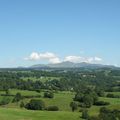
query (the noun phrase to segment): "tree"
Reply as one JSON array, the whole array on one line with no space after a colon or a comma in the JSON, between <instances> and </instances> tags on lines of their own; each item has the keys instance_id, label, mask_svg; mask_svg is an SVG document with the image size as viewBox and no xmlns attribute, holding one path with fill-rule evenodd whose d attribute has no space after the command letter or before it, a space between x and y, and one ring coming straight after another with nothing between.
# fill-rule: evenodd
<instances>
[{"instance_id":1,"label":"tree","mask_svg":"<svg viewBox=\"0 0 120 120\"><path fill-rule=\"evenodd\" d=\"M82 112L82 118L84 119L88 119L89 118L88 111L89 110L84 109Z\"/></svg>"},{"instance_id":2,"label":"tree","mask_svg":"<svg viewBox=\"0 0 120 120\"><path fill-rule=\"evenodd\" d=\"M6 95L9 95L10 93L9 89L6 89L5 91Z\"/></svg>"},{"instance_id":3,"label":"tree","mask_svg":"<svg viewBox=\"0 0 120 120\"><path fill-rule=\"evenodd\" d=\"M89 95L85 95L83 99L83 103L85 107L90 108L93 104L93 97Z\"/></svg>"},{"instance_id":4,"label":"tree","mask_svg":"<svg viewBox=\"0 0 120 120\"><path fill-rule=\"evenodd\" d=\"M102 106L111 105L109 104L111 103L102 101L98 101L94 103L94 105L98 106Z\"/></svg>"},{"instance_id":5,"label":"tree","mask_svg":"<svg viewBox=\"0 0 120 120\"><path fill-rule=\"evenodd\" d=\"M20 108L24 108L25 106L24 102L22 101L20 104Z\"/></svg>"},{"instance_id":6,"label":"tree","mask_svg":"<svg viewBox=\"0 0 120 120\"><path fill-rule=\"evenodd\" d=\"M13 101L13 103L16 102L20 102L18 101L22 100L23 97L22 97L21 93L17 93L13 99L12 103Z\"/></svg>"},{"instance_id":7,"label":"tree","mask_svg":"<svg viewBox=\"0 0 120 120\"><path fill-rule=\"evenodd\" d=\"M41 100L31 99L31 101L25 105L25 108L29 110L43 110L45 107L45 103Z\"/></svg>"},{"instance_id":8,"label":"tree","mask_svg":"<svg viewBox=\"0 0 120 120\"><path fill-rule=\"evenodd\" d=\"M54 98L54 96L53 92L49 91L48 91L44 93L44 98Z\"/></svg>"},{"instance_id":9,"label":"tree","mask_svg":"<svg viewBox=\"0 0 120 120\"><path fill-rule=\"evenodd\" d=\"M81 93L77 93L75 96L74 101L83 102L83 98L84 94Z\"/></svg>"},{"instance_id":10,"label":"tree","mask_svg":"<svg viewBox=\"0 0 120 120\"><path fill-rule=\"evenodd\" d=\"M72 110L73 113L76 109L77 111L78 106L76 102L72 102L71 101L70 106Z\"/></svg>"},{"instance_id":11,"label":"tree","mask_svg":"<svg viewBox=\"0 0 120 120\"><path fill-rule=\"evenodd\" d=\"M4 98L0 101L0 105L5 105L10 103L11 99L8 97L2 97Z\"/></svg>"},{"instance_id":12,"label":"tree","mask_svg":"<svg viewBox=\"0 0 120 120\"><path fill-rule=\"evenodd\" d=\"M107 108L103 107L100 109L100 112L99 116L100 120L119 120L119 118L118 114L120 114L119 110L117 115L116 112L117 114L116 110L111 110Z\"/></svg>"}]
</instances>

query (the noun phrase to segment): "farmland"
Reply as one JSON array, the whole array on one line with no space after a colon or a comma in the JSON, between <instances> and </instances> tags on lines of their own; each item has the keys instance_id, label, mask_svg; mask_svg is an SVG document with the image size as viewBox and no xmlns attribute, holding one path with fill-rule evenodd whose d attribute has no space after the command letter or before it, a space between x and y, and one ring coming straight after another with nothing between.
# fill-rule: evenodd
<instances>
[{"instance_id":1,"label":"farmland","mask_svg":"<svg viewBox=\"0 0 120 120\"><path fill-rule=\"evenodd\" d=\"M80 75L79 71L74 73L72 71L64 73L65 72L59 72L61 73L54 71L55 72L48 71L50 72L42 71L28 71L24 72L18 71L10 71L8 72L1 72L0 78L1 80L0 101L0 117L2 120L6 120L9 118L12 120L36 120L40 119L45 120L82 120L82 110L86 109L88 112L89 116L98 116L101 108L104 107L111 110L119 110L120 108L120 101L119 97L120 95L118 78L113 77L109 75L111 73L109 72L103 71L102 76L101 77L101 72L93 72L91 76L91 73L83 71ZM43 101L46 107L42 110L27 110L25 106L33 99ZM106 104L107 105L100 105L100 106L95 103L92 103L91 99L95 98L99 103L99 101ZM77 109L75 109L73 113L73 111L70 105L72 101L76 104L77 104ZM50 106L58 107L58 111L47 110ZM45 93L52 93L52 97L49 96L45 97ZM99 78L104 84L104 86L100 86L103 84L99 83ZM116 85L112 87L106 87L112 85L110 84L113 83ZM83 103L85 102L80 100L85 98L86 103ZM19 100L14 98L16 98L16 96L20 96ZM77 93L78 94L80 98L76 98ZM111 82L112 83L107 81L108 77ZM93 81L94 79L94 83L96 82L97 83L93 85ZM21 103L25 104L21 107ZM95 86L97 86L97 89L94 89ZM82 99L82 96L86 96L84 97ZM85 105L89 105L90 106L85 106ZM9 90L8 87L5 86L9 86ZM107 77L106 75L107 72ZM7 77L2 77L5 76Z\"/></svg>"}]
</instances>

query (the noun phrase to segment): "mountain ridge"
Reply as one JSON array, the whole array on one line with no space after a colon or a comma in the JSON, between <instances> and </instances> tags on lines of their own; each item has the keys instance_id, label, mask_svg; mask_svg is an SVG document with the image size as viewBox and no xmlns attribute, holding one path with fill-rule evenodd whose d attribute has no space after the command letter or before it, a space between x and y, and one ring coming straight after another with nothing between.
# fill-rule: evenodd
<instances>
[{"instance_id":1,"label":"mountain ridge","mask_svg":"<svg viewBox=\"0 0 120 120\"><path fill-rule=\"evenodd\" d=\"M55 64L38 64L30 66L29 68L34 68L32 69L37 68L37 69L46 68L105 68L103 67L112 68L117 68L115 66L111 65L96 64L94 64L83 62L79 63L75 63L67 61L66 61L64 62L63 62Z\"/></svg>"}]
</instances>

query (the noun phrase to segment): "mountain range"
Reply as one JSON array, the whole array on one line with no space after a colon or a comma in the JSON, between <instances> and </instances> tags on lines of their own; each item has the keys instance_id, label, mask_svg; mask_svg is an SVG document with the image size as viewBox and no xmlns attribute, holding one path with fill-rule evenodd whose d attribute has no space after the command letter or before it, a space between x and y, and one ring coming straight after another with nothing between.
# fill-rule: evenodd
<instances>
[{"instance_id":1,"label":"mountain range","mask_svg":"<svg viewBox=\"0 0 120 120\"><path fill-rule=\"evenodd\" d=\"M92 69L99 68L117 68L114 66L110 65L96 64L92 64L84 62L79 63L75 63L67 61L68 62L64 62L55 64L39 64L28 67L34 69L38 69L47 68L45 69L50 68L94 68Z\"/></svg>"}]
</instances>

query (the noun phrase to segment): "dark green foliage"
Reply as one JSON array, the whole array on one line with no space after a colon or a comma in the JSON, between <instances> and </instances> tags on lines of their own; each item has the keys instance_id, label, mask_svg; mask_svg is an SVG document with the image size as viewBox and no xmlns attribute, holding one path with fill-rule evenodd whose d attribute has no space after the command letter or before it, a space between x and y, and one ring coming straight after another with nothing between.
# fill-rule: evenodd
<instances>
[{"instance_id":1,"label":"dark green foliage","mask_svg":"<svg viewBox=\"0 0 120 120\"><path fill-rule=\"evenodd\" d=\"M114 98L114 94L107 94L106 98L107 97L110 98Z\"/></svg>"},{"instance_id":2,"label":"dark green foliage","mask_svg":"<svg viewBox=\"0 0 120 120\"><path fill-rule=\"evenodd\" d=\"M25 105L25 108L29 110L44 110L45 106L45 103L41 100L31 99L33 100L29 100L31 101Z\"/></svg>"},{"instance_id":3,"label":"dark green foliage","mask_svg":"<svg viewBox=\"0 0 120 120\"><path fill-rule=\"evenodd\" d=\"M120 98L120 96L118 95L110 94L110 93L106 95L106 97L111 98Z\"/></svg>"},{"instance_id":4,"label":"dark green foliage","mask_svg":"<svg viewBox=\"0 0 120 120\"><path fill-rule=\"evenodd\" d=\"M42 89L53 90L61 90L59 91L67 90L71 90L76 92L83 93L82 91L86 91L83 89L87 86L89 86L93 87L93 85L95 89L97 88L96 92L98 96L103 96L104 93L102 92L111 91L120 91L120 81L119 83L120 79L119 77L117 78L113 76L120 75L117 73L120 73L120 70L117 70L117 71L105 69L93 70L92 69L88 70L77 68L79 69L67 69L50 71L36 70L25 70L24 68L22 72L22 69L16 69L12 70L12 69L1 70L0 75L0 90L14 89L31 90L38 90ZM36 80L34 81L29 78L39 78L41 77L57 77L61 79L59 80L55 79L46 81L44 83L39 80ZM105 74L109 71L112 71L107 75ZM23 78L28 78L28 80L24 80ZM64 72L65 71L67 72Z\"/></svg>"},{"instance_id":5,"label":"dark green foliage","mask_svg":"<svg viewBox=\"0 0 120 120\"><path fill-rule=\"evenodd\" d=\"M96 94L100 97L104 97L105 95L104 90L103 90L99 88L95 88L95 90Z\"/></svg>"},{"instance_id":6,"label":"dark green foliage","mask_svg":"<svg viewBox=\"0 0 120 120\"><path fill-rule=\"evenodd\" d=\"M102 101L98 101L94 103L94 105L98 106L102 106L111 105L109 104L111 103Z\"/></svg>"},{"instance_id":7,"label":"dark green foliage","mask_svg":"<svg viewBox=\"0 0 120 120\"><path fill-rule=\"evenodd\" d=\"M17 93L13 99L14 100L11 102L15 103L13 102L18 102L24 98L22 97L21 93Z\"/></svg>"},{"instance_id":8,"label":"dark green foliage","mask_svg":"<svg viewBox=\"0 0 120 120\"><path fill-rule=\"evenodd\" d=\"M84 107L85 107L89 108L93 105L94 101L92 96L88 95L85 95L83 98L84 103L83 101Z\"/></svg>"},{"instance_id":9,"label":"dark green foliage","mask_svg":"<svg viewBox=\"0 0 120 120\"><path fill-rule=\"evenodd\" d=\"M102 120L119 120L120 118L120 111L118 110L110 110L104 107L100 109L99 119Z\"/></svg>"},{"instance_id":10,"label":"dark green foliage","mask_svg":"<svg viewBox=\"0 0 120 120\"><path fill-rule=\"evenodd\" d=\"M86 110L85 108L82 112L82 118L84 119L88 119L89 117L87 108Z\"/></svg>"},{"instance_id":11,"label":"dark green foliage","mask_svg":"<svg viewBox=\"0 0 120 120\"><path fill-rule=\"evenodd\" d=\"M11 99L8 97L2 97L4 98L0 101L0 105L6 105L10 103Z\"/></svg>"},{"instance_id":12,"label":"dark green foliage","mask_svg":"<svg viewBox=\"0 0 120 120\"><path fill-rule=\"evenodd\" d=\"M83 102L83 100L84 94L80 93L77 93L75 96L74 101Z\"/></svg>"},{"instance_id":13,"label":"dark green foliage","mask_svg":"<svg viewBox=\"0 0 120 120\"><path fill-rule=\"evenodd\" d=\"M50 91L48 91L44 93L44 98L54 98L54 93Z\"/></svg>"},{"instance_id":14,"label":"dark green foliage","mask_svg":"<svg viewBox=\"0 0 120 120\"><path fill-rule=\"evenodd\" d=\"M38 93L40 93L42 91L38 89L39 90L34 90Z\"/></svg>"},{"instance_id":15,"label":"dark green foliage","mask_svg":"<svg viewBox=\"0 0 120 120\"><path fill-rule=\"evenodd\" d=\"M89 88L84 89L86 88L84 88L81 93L77 93L75 96L74 101L76 101L80 102L80 106L83 107L90 108L94 103L98 101L98 97L96 93L91 89Z\"/></svg>"},{"instance_id":16,"label":"dark green foliage","mask_svg":"<svg viewBox=\"0 0 120 120\"><path fill-rule=\"evenodd\" d=\"M5 90L6 95L9 95L10 93L9 89Z\"/></svg>"},{"instance_id":17,"label":"dark green foliage","mask_svg":"<svg viewBox=\"0 0 120 120\"><path fill-rule=\"evenodd\" d=\"M56 106L50 106L45 109L48 111L59 111L59 108Z\"/></svg>"},{"instance_id":18,"label":"dark green foliage","mask_svg":"<svg viewBox=\"0 0 120 120\"><path fill-rule=\"evenodd\" d=\"M71 101L70 106L72 110L73 113L76 109L77 111L78 105L76 102L72 102Z\"/></svg>"},{"instance_id":19,"label":"dark green foliage","mask_svg":"<svg viewBox=\"0 0 120 120\"><path fill-rule=\"evenodd\" d=\"M25 106L24 102L22 101L21 100L20 107L20 108L24 108Z\"/></svg>"}]
</instances>

